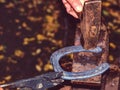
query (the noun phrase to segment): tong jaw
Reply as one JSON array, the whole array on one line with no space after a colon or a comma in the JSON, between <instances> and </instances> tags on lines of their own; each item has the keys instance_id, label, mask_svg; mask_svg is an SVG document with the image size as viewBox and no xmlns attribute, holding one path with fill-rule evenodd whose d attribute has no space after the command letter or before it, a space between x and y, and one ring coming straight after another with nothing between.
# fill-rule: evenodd
<instances>
[{"instance_id":1,"label":"tong jaw","mask_svg":"<svg viewBox=\"0 0 120 90\"><path fill-rule=\"evenodd\" d=\"M65 81L61 79L61 77L63 74L62 73L54 72L48 72L50 73L42 74L42 75L27 79L20 80L15 82L6 84L0 85L0 87L5 88L3 87L14 88L18 88L20 90L47 90L45 89L50 88L62 83L63 82Z\"/></svg>"}]
</instances>

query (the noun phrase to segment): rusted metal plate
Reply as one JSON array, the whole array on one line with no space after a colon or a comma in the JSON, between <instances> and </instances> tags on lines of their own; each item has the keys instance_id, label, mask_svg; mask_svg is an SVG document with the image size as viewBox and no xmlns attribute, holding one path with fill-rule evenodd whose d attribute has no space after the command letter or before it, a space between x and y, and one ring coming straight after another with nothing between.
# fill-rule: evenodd
<instances>
[{"instance_id":1,"label":"rusted metal plate","mask_svg":"<svg viewBox=\"0 0 120 90\"><path fill-rule=\"evenodd\" d=\"M83 12L82 22L81 23L80 22L81 26L80 28L83 36L84 42L84 48L86 49L95 48L98 42L99 35L101 26L101 0L93 0L95 1L91 1L85 2L85 3L84 7Z\"/></svg>"},{"instance_id":2,"label":"rusted metal plate","mask_svg":"<svg viewBox=\"0 0 120 90\"><path fill-rule=\"evenodd\" d=\"M77 29L75 36L75 45L83 45L85 49L95 48L96 46L100 46L103 50L104 51L100 54L87 53L83 52L84 53L78 53L74 54L74 58L72 67L72 71L74 72L78 72L92 69L93 68L94 68L100 64L104 62L107 62L107 60L109 49L109 39L107 29L105 25L102 23L101 25L101 2L100 0L96 0L94 1L85 3L84 11L83 12L82 21L80 25L78 25L79 29ZM120 65L112 65L111 63L110 67L111 67L109 72L109 70L105 73L99 76L88 79L82 80L72 80L72 85L64 88L61 90L120 90ZM92 87L94 88L91 88Z\"/></svg>"},{"instance_id":3,"label":"rusted metal plate","mask_svg":"<svg viewBox=\"0 0 120 90\"><path fill-rule=\"evenodd\" d=\"M75 38L75 45L81 45L81 44L83 45L85 49L96 48L94 47L98 46L102 47L103 51L102 53L98 54L90 53L86 52L80 53L75 54L74 57L72 68L73 73L74 72L78 72L92 69L101 64L102 63L107 61L108 51L108 35L106 27L103 25L101 25L101 0L97 0L93 1L90 1L85 3L83 14L82 21L80 24L80 30L78 30ZM75 80L71 82L78 84L95 85L100 86L101 84L101 76L102 75L91 78L83 80Z\"/></svg>"}]
</instances>

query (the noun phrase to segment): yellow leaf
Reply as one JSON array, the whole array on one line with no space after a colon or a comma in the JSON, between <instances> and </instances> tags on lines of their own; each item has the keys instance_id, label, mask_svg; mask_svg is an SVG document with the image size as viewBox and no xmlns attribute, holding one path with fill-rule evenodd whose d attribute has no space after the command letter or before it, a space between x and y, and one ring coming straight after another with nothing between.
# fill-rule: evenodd
<instances>
[{"instance_id":1,"label":"yellow leaf","mask_svg":"<svg viewBox=\"0 0 120 90\"><path fill-rule=\"evenodd\" d=\"M19 19L15 19L15 22L18 23L21 21Z\"/></svg>"},{"instance_id":2,"label":"yellow leaf","mask_svg":"<svg viewBox=\"0 0 120 90\"><path fill-rule=\"evenodd\" d=\"M34 39L36 38L32 37L27 40L30 42L36 40Z\"/></svg>"},{"instance_id":3,"label":"yellow leaf","mask_svg":"<svg viewBox=\"0 0 120 90\"><path fill-rule=\"evenodd\" d=\"M37 65L35 66L36 70L40 72L42 69L40 65Z\"/></svg>"},{"instance_id":4,"label":"yellow leaf","mask_svg":"<svg viewBox=\"0 0 120 90\"><path fill-rule=\"evenodd\" d=\"M5 56L4 55L0 55L0 60L4 59Z\"/></svg>"},{"instance_id":5,"label":"yellow leaf","mask_svg":"<svg viewBox=\"0 0 120 90\"><path fill-rule=\"evenodd\" d=\"M41 34L37 34L36 36L37 40L45 40L47 38Z\"/></svg>"},{"instance_id":6,"label":"yellow leaf","mask_svg":"<svg viewBox=\"0 0 120 90\"><path fill-rule=\"evenodd\" d=\"M7 1L5 0L0 0L0 3L5 3Z\"/></svg>"},{"instance_id":7,"label":"yellow leaf","mask_svg":"<svg viewBox=\"0 0 120 90\"><path fill-rule=\"evenodd\" d=\"M22 25L25 29L27 26L28 26L26 22L23 22Z\"/></svg>"},{"instance_id":8,"label":"yellow leaf","mask_svg":"<svg viewBox=\"0 0 120 90\"><path fill-rule=\"evenodd\" d=\"M103 2L102 5L107 7L110 6L110 2Z\"/></svg>"},{"instance_id":9,"label":"yellow leaf","mask_svg":"<svg viewBox=\"0 0 120 90\"><path fill-rule=\"evenodd\" d=\"M44 67L44 71L54 70L53 69L53 67L50 63L49 61Z\"/></svg>"},{"instance_id":10,"label":"yellow leaf","mask_svg":"<svg viewBox=\"0 0 120 90\"><path fill-rule=\"evenodd\" d=\"M42 67L43 66L43 62L40 57L39 59L38 57L37 62L38 60L38 65Z\"/></svg>"},{"instance_id":11,"label":"yellow leaf","mask_svg":"<svg viewBox=\"0 0 120 90\"><path fill-rule=\"evenodd\" d=\"M114 59L113 55L109 55L109 61L114 61Z\"/></svg>"},{"instance_id":12,"label":"yellow leaf","mask_svg":"<svg viewBox=\"0 0 120 90\"><path fill-rule=\"evenodd\" d=\"M31 42L35 40L35 37L27 38L26 36L23 41L23 45L28 45L30 41Z\"/></svg>"},{"instance_id":13,"label":"yellow leaf","mask_svg":"<svg viewBox=\"0 0 120 90\"><path fill-rule=\"evenodd\" d=\"M116 49L116 45L114 43L110 42L110 44L109 44L111 48Z\"/></svg>"},{"instance_id":14,"label":"yellow leaf","mask_svg":"<svg viewBox=\"0 0 120 90\"><path fill-rule=\"evenodd\" d=\"M119 15L120 13L117 12L119 11L111 10L109 12L111 15L119 20L120 19Z\"/></svg>"},{"instance_id":15,"label":"yellow leaf","mask_svg":"<svg viewBox=\"0 0 120 90\"><path fill-rule=\"evenodd\" d=\"M62 46L63 45L63 41L61 40L59 40L58 43L59 46Z\"/></svg>"},{"instance_id":16,"label":"yellow leaf","mask_svg":"<svg viewBox=\"0 0 120 90\"><path fill-rule=\"evenodd\" d=\"M9 75L4 78L4 79L8 81L13 77L10 75Z\"/></svg>"},{"instance_id":17,"label":"yellow leaf","mask_svg":"<svg viewBox=\"0 0 120 90\"><path fill-rule=\"evenodd\" d=\"M35 22L43 20L42 19L42 17L37 17L29 16L26 18L32 22Z\"/></svg>"},{"instance_id":18,"label":"yellow leaf","mask_svg":"<svg viewBox=\"0 0 120 90\"><path fill-rule=\"evenodd\" d=\"M3 80L1 82L0 80L0 84L3 84L7 81Z\"/></svg>"},{"instance_id":19,"label":"yellow leaf","mask_svg":"<svg viewBox=\"0 0 120 90\"><path fill-rule=\"evenodd\" d=\"M25 9L21 7L20 9L19 7L20 12L25 12Z\"/></svg>"},{"instance_id":20,"label":"yellow leaf","mask_svg":"<svg viewBox=\"0 0 120 90\"><path fill-rule=\"evenodd\" d=\"M33 8L33 6L30 2L28 5L28 8Z\"/></svg>"},{"instance_id":21,"label":"yellow leaf","mask_svg":"<svg viewBox=\"0 0 120 90\"><path fill-rule=\"evenodd\" d=\"M55 33L47 32L47 36L52 37L56 36L55 35Z\"/></svg>"},{"instance_id":22,"label":"yellow leaf","mask_svg":"<svg viewBox=\"0 0 120 90\"><path fill-rule=\"evenodd\" d=\"M45 17L48 23L53 23L54 18L52 16L48 15L45 16L47 17Z\"/></svg>"},{"instance_id":23,"label":"yellow leaf","mask_svg":"<svg viewBox=\"0 0 120 90\"><path fill-rule=\"evenodd\" d=\"M9 3L4 7L9 8L14 8L15 5L14 4L10 2L11 3Z\"/></svg>"},{"instance_id":24,"label":"yellow leaf","mask_svg":"<svg viewBox=\"0 0 120 90\"><path fill-rule=\"evenodd\" d=\"M16 64L18 62L11 57L8 57L7 63L8 62L9 63ZM11 68L8 68L10 67L6 68L8 70Z\"/></svg>"},{"instance_id":25,"label":"yellow leaf","mask_svg":"<svg viewBox=\"0 0 120 90\"><path fill-rule=\"evenodd\" d=\"M0 45L0 51L3 51L4 50L4 46L2 45Z\"/></svg>"},{"instance_id":26,"label":"yellow leaf","mask_svg":"<svg viewBox=\"0 0 120 90\"><path fill-rule=\"evenodd\" d=\"M34 56L40 54L41 50L42 49L37 49L36 51L32 52L33 57Z\"/></svg>"},{"instance_id":27,"label":"yellow leaf","mask_svg":"<svg viewBox=\"0 0 120 90\"><path fill-rule=\"evenodd\" d=\"M24 40L23 45L28 45L29 44L26 40L25 42Z\"/></svg>"},{"instance_id":28,"label":"yellow leaf","mask_svg":"<svg viewBox=\"0 0 120 90\"><path fill-rule=\"evenodd\" d=\"M37 49L36 52L36 54L39 54L41 51L41 49Z\"/></svg>"},{"instance_id":29,"label":"yellow leaf","mask_svg":"<svg viewBox=\"0 0 120 90\"><path fill-rule=\"evenodd\" d=\"M18 57L24 57L24 52L23 51L18 49L19 50L16 50L14 51L14 55Z\"/></svg>"}]
</instances>

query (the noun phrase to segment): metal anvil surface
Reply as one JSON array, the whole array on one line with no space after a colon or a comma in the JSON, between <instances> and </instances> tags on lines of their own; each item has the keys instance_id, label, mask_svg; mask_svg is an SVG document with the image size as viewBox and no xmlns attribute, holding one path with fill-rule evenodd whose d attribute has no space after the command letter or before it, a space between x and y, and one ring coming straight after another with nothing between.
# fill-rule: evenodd
<instances>
[{"instance_id":1,"label":"metal anvil surface","mask_svg":"<svg viewBox=\"0 0 120 90\"><path fill-rule=\"evenodd\" d=\"M76 32L75 39L75 45L81 45L86 49L90 49L94 48L98 46L102 48L102 50L103 50L101 54L97 54L87 53L78 53L74 55L74 58L72 67L72 71L75 72L88 70L92 69L96 67L102 63L107 62L108 53L109 49L108 41L108 35L106 26L101 22L101 4L102 4L101 0L93 0L91 1L85 2L85 3L84 7L83 12L80 18L81 22L80 20L79 28ZM98 87L101 83L102 78L100 74L99 76L98 76L84 80L78 80L73 81L74 83L85 84L90 84L98 85Z\"/></svg>"},{"instance_id":2,"label":"metal anvil surface","mask_svg":"<svg viewBox=\"0 0 120 90\"><path fill-rule=\"evenodd\" d=\"M96 62L99 60L96 60L98 57L93 60L91 60L91 56L96 57L96 55L99 56L101 55L101 51L104 52L103 50L98 49L97 44L99 47L98 42L100 32L101 22L101 1L99 0L95 0L97 1L93 1L85 2L81 24L81 33L83 36L84 43L82 48L82 44L79 44L79 46L72 46L66 47L57 51L53 53L50 59L53 65L55 71L58 72L63 72L63 76L62 77L63 79L72 80L81 80L93 77L94 76L99 75L106 71L109 67L109 66L106 62L105 65L101 66L98 67L98 64L100 64ZM71 53L77 53L81 54L76 56L78 56L82 59L78 60L74 60L73 65L73 72L68 72L63 70L60 65L59 62L62 57ZM79 43L80 41L80 37L78 34L79 38ZM101 65L102 65L103 62L101 62ZM92 64L92 68L90 67ZM86 68L87 65L87 70ZM84 60L83 58L84 56ZM101 49L101 46L100 47ZM88 49L90 50L87 50ZM100 69L97 69L98 68Z\"/></svg>"},{"instance_id":3,"label":"metal anvil surface","mask_svg":"<svg viewBox=\"0 0 120 90\"><path fill-rule=\"evenodd\" d=\"M80 15L80 22L76 30L75 37L75 42L74 44L75 46L66 47L57 51L56 52L52 54L51 59L53 65L56 72L63 72L63 74L62 79L71 80L71 85L67 87L60 89L63 90L86 90L87 87L87 90L91 90L91 86L94 90L96 86L98 88L95 90L108 90L108 87L112 87L108 84L114 82L116 79L117 83L110 89L113 90L113 88L116 90L119 88L119 74L117 74L115 79L111 79L111 82L109 82L109 79L111 74L109 71L111 70L111 66L110 69L105 73L104 73L109 67L109 64L107 63L108 59L109 47L109 40L108 31L104 23L101 18L101 4L102 4L101 0L91 0L93 1L89 1L85 2L84 7L82 14L78 14L79 17ZM73 59L72 68L71 72L67 72L62 69L59 63L60 59L65 55L70 54L70 53L74 53L73 55ZM96 53L96 50L95 53L88 51L91 50L97 49L97 47L100 47L102 50L102 52ZM99 67L100 69L102 64L103 66L105 63L105 67L101 69L101 70L95 73L96 69L97 71ZM103 72L102 71L103 69L105 71ZM99 75L98 73L99 72Z\"/></svg>"}]
</instances>

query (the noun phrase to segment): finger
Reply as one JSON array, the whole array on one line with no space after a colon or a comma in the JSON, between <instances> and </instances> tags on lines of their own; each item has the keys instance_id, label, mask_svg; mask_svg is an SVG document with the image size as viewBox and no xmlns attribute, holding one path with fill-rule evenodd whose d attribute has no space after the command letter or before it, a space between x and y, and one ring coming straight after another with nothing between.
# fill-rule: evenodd
<instances>
[{"instance_id":1,"label":"finger","mask_svg":"<svg viewBox=\"0 0 120 90\"><path fill-rule=\"evenodd\" d=\"M66 0L62 0L62 1L65 5L67 2Z\"/></svg>"},{"instance_id":2,"label":"finger","mask_svg":"<svg viewBox=\"0 0 120 90\"><path fill-rule=\"evenodd\" d=\"M67 11L69 12L71 8L72 8L66 0L62 0L64 5L65 6Z\"/></svg>"},{"instance_id":3,"label":"finger","mask_svg":"<svg viewBox=\"0 0 120 90\"><path fill-rule=\"evenodd\" d=\"M83 8L83 6L80 0L66 0L71 6L72 7L74 8L76 12L81 12Z\"/></svg>"},{"instance_id":4,"label":"finger","mask_svg":"<svg viewBox=\"0 0 120 90\"><path fill-rule=\"evenodd\" d=\"M71 8L72 9L68 12L67 10L68 13L76 18L78 18L78 16L75 11Z\"/></svg>"},{"instance_id":5,"label":"finger","mask_svg":"<svg viewBox=\"0 0 120 90\"><path fill-rule=\"evenodd\" d=\"M0 90L2 90L4 89L0 87Z\"/></svg>"},{"instance_id":6,"label":"finger","mask_svg":"<svg viewBox=\"0 0 120 90\"><path fill-rule=\"evenodd\" d=\"M78 16L72 7L68 8L66 10L68 13L76 18L78 18ZM69 5L69 4L68 3L68 5Z\"/></svg>"},{"instance_id":7,"label":"finger","mask_svg":"<svg viewBox=\"0 0 120 90\"><path fill-rule=\"evenodd\" d=\"M76 18L78 18L77 14L76 13L73 8L72 8L68 2L65 1L67 0L63 0L64 5L66 8L66 10L68 13Z\"/></svg>"},{"instance_id":8,"label":"finger","mask_svg":"<svg viewBox=\"0 0 120 90\"><path fill-rule=\"evenodd\" d=\"M84 3L89 0L80 0L80 1L82 5L83 7L84 5Z\"/></svg>"}]
</instances>

